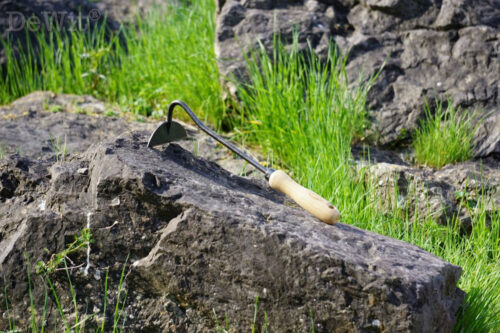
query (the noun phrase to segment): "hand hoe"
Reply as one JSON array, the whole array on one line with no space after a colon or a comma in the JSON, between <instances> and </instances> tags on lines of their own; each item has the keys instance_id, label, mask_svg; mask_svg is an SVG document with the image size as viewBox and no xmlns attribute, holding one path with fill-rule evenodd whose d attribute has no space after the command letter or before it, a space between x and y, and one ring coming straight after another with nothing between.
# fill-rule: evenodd
<instances>
[{"instance_id":1,"label":"hand hoe","mask_svg":"<svg viewBox=\"0 0 500 333\"><path fill-rule=\"evenodd\" d=\"M329 202L314 192L302 186L297 183L283 171L270 168L266 168L236 147L219 136L200 121L189 107L182 101L176 100L171 103L168 110L168 116L167 121L163 123L154 131L149 140L148 147L152 147L160 145L187 137L185 129L178 123L172 120L172 114L175 107L180 106L192 119L200 129L245 160L252 165L258 170L264 173L267 180L272 188L281 192L293 199L296 203L323 222L329 224L334 224L339 220L340 214L338 210Z\"/></svg>"}]
</instances>

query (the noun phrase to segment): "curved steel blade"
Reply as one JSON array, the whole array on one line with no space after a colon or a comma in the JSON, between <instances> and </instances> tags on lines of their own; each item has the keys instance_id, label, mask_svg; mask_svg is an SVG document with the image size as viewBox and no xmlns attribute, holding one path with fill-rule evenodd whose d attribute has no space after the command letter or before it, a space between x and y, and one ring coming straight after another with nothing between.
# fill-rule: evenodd
<instances>
[{"instance_id":1,"label":"curved steel blade","mask_svg":"<svg viewBox=\"0 0 500 333\"><path fill-rule=\"evenodd\" d=\"M164 144L170 142L182 139L187 137L186 131L182 125L174 121L165 122L160 125L152 134L150 138L148 143L148 147L152 147Z\"/></svg>"},{"instance_id":2,"label":"curved steel blade","mask_svg":"<svg viewBox=\"0 0 500 333\"><path fill-rule=\"evenodd\" d=\"M174 100L169 106L168 110L167 121L161 125L152 135L148 144L148 147L152 147L158 145L178 139L174 133L173 128L169 129L168 124L175 124L172 118L173 111L176 106L179 106L186 112L199 128L217 141L232 151L255 167L258 170L264 173L268 180L270 176L275 170L271 168L267 168L263 166L257 161L229 142L225 140L201 122L190 108L183 102L179 100ZM186 136L184 128L184 134L181 138ZM181 136L181 133L177 134ZM181 125L177 124L181 127Z\"/></svg>"}]
</instances>

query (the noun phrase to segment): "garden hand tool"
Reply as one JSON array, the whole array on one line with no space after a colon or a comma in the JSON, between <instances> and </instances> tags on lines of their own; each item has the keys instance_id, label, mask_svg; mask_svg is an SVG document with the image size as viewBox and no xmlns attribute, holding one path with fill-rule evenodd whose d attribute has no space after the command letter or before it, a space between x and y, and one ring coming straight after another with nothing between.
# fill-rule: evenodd
<instances>
[{"instance_id":1,"label":"garden hand tool","mask_svg":"<svg viewBox=\"0 0 500 333\"><path fill-rule=\"evenodd\" d=\"M255 167L259 171L263 172L271 187L272 188L281 192L293 199L300 206L323 222L329 224L333 224L339 220L340 214L338 210L329 202L314 192L302 186L297 183L283 171L265 167L236 147L219 136L200 121L189 107L183 101L177 100L171 103L168 110L167 121L162 123L153 133L150 138L148 144L150 148L187 137L187 134L182 125L172 120L172 114L175 107L178 106L182 107L200 129Z\"/></svg>"}]
</instances>

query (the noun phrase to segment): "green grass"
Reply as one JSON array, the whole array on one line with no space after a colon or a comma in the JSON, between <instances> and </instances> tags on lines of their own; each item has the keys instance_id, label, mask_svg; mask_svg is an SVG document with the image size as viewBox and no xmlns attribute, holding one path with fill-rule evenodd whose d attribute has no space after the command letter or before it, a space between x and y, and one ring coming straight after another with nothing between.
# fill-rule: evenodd
<instances>
[{"instance_id":1,"label":"green grass","mask_svg":"<svg viewBox=\"0 0 500 333\"><path fill-rule=\"evenodd\" d=\"M420 126L414 134L413 143L416 161L420 164L429 166L435 168L440 168L447 164L468 160L473 157L473 141L474 133L476 128L473 124L471 115L467 112L462 112L451 105L453 104L449 100L448 105L445 110L442 102L438 101L433 115L428 102L425 106L425 113L426 119L421 122Z\"/></svg>"},{"instance_id":2,"label":"green grass","mask_svg":"<svg viewBox=\"0 0 500 333\"><path fill-rule=\"evenodd\" d=\"M381 199L374 195L376 186L366 179L364 170L356 171L350 149L352 143L363 138L367 124L366 95L372 81L360 82L349 89L345 71L345 59L332 48L327 63L323 65L314 57L293 49L287 54L277 42L270 58L259 49L248 57L250 83L238 86L241 105L239 117L230 119L237 138L260 149L278 166L285 169L299 182L330 200L341 210L343 222L415 244L463 268L459 286L467 292L466 304L461 311L456 332L495 332L500 324L500 216L498 212L488 218L484 201L471 212L474 220L471 235L463 235L456 219L450 217L448 226L440 226L431 218L410 220L404 210L382 210ZM90 94L120 105L123 109L142 115L162 116L168 102L174 99L183 99L203 118L217 128L229 120L224 110L213 48L214 32L214 1L204 0L187 7L172 9L162 18L158 13L140 20L137 29L124 29L128 47L126 52L116 36L108 42L102 30L91 35L73 33L71 45L56 33L41 45L41 65L34 62L33 49L17 60L9 59L4 81L0 83L0 103L7 103L34 90L44 89L67 93ZM442 116L432 124L432 117L428 114L430 133L437 128L439 140L450 134L446 120L453 118L445 111L440 111ZM461 128L455 133L469 135L469 130ZM445 150L451 152L454 148L446 146Z\"/></svg>"},{"instance_id":3,"label":"green grass","mask_svg":"<svg viewBox=\"0 0 500 333\"><path fill-rule=\"evenodd\" d=\"M260 332L268 333L269 331L269 326L268 317L266 312L264 312L264 321L260 328L258 322L259 306L259 296L257 295L254 305L254 313L253 320L251 328L251 333Z\"/></svg>"},{"instance_id":4,"label":"green grass","mask_svg":"<svg viewBox=\"0 0 500 333\"><path fill-rule=\"evenodd\" d=\"M62 140L61 136L58 136L55 138L50 137L49 140L50 145L53 152L56 158L56 161L64 161L68 153L67 150L67 144L66 135L64 138L64 143Z\"/></svg>"},{"instance_id":5,"label":"green grass","mask_svg":"<svg viewBox=\"0 0 500 333\"><path fill-rule=\"evenodd\" d=\"M235 125L246 141L262 148L264 153L273 157L281 167L285 167L302 184L312 189L334 203L342 211L342 221L366 229L415 244L463 268L463 274L458 285L468 293L465 306L461 311L456 332L493 332L500 326L500 216L498 212L492 215L489 227L485 204L470 210L473 221L472 234L462 235L458 221L450 216L448 226L442 226L432 219L421 220L409 220L405 209L380 210L382 199L374 195L376 186L365 178L362 171L356 173L350 150L351 144L362 137L366 122L365 100L371 81L361 82L349 89L345 71L345 59L332 49L326 66L319 63L315 57L302 54L292 47L291 52L284 52L282 46L278 43L273 54L269 57L263 49L255 50L247 60L250 77L250 84L240 84L238 93L242 101L243 113Z\"/></svg>"},{"instance_id":6,"label":"green grass","mask_svg":"<svg viewBox=\"0 0 500 333\"><path fill-rule=\"evenodd\" d=\"M6 143L2 142L0 144L0 159L1 159L5 156L6 152L5 144Z\"/></svg>"},{"instance_id":7,"label":"green grass","mask_svg":"<svg viewBox=\"0 0 500 333\"><path fill-rule=\"evenodd\" d=\"M37 38L39 48L28 45L27 50L19 57L13 58L13 46L4 40L8 60L4 73L0 73L0 104L5 104L36 90L49 90L62 93L89 94L118 104L125 110L142 115L162 116L168 103L174 99L184 99L200 117L220 126L223 109L218 72L213 47L215 26L214 19L215 1L205 0L181 6L167 5L167 15L154 10L148 17L138 18L137 27L123 27L122 34L127 42L125 48L120 40L120 34L116 33L110 37L104 28L89 30L84 33L75 31L66 36L62 32L38 33Z\"/></svg>"},{"instance_id":8,"label":"green grass","mask_svg":"<svg viewBox=\"0 0 500 333\"><path fill-rule=\"evenodd\" d=\"M122 268L116 296L116 302L112 317L112 325L105 319L108 302L108 269L106 273L104 284L103 307L101 313L80 313L81 306L78 302L77 294L70 275L71 268L67 266L68 255L76 252L91 241L91 235L89 229L84 229L79 235L75 237L75 241L67 246L62 252L53 255L48 262L38 262L36 266L36 275L32 277L30 259L26 255L27 263L28 291L30 300L29 313L30 317L29 328L30 332L61 331L62 326L64 332L83 332L88 331L87 323L99 314L103 315L101 324L92 331L99 332L116 332L123 331L125 318L123 314L127 298L128 291L124 289L125 270L128 260L128 256ZM4 281L4 295L8 326L8 332L15 332L20 331L11 315L6 281ZM65 271L70 295L65 295L64 286L59 292L52 278L53 273L61 270ZM35 306L34 285L34 281L44 286L43 301L43 308L39 309ZM51 301L55 304L59 316L48 320L49 293ZM67 313L60 302L62 298L71 300L72 312Z\"/></svg>"}]
</instances>

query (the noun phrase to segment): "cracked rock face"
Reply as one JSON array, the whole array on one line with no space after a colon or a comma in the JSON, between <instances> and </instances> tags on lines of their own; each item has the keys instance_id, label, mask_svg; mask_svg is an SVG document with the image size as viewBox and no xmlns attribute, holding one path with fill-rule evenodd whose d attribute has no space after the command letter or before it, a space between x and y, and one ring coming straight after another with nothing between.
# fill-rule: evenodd
<instances>
[{"instance_id":1,"label":"cracked rock face","mask_svg":"<svg viewBox=\"0 0 500 333\"><path fill-rule=\"evenodd\" d=\"M488 222L497 213L500 206L500 169L497 161L494 157L451 164L437 170L428 167L412 165L393 152L359 146L355 146L351 149L359 174L366 171L365 180L375 185L373 195L384 200L376 200L381 206L381 211L399 211L411 221L421 221L427 218L432 218L439 223L446 224L458 217L463 232L470 233L477 214L485 213Z\"/></svg>"},{"instance_id":2,"label":"cracked rock face","mask_svg":"<svg viewBox=\"0 0 500 333\"><path fill-rule=\"evenodd\" d=\"M345 51L350 50L347 72L351 82L355 82L360 70L366 75L375 74L386 60L385 66L369 95L368 106L371 111L375 131L379 133L378 143L394 145L407 138L423 116L425 98L432 101L435 96L444 101L448 95L457 106L477 111L487 117L476 133L475 157L482 157L500 154L500 59L498 55L500 48L500 6L497 0L433 0L423 1L401 0L284 0L280 1L262 0L218 0L216 50L220 70L223 77L233 73L238 77L244 77L245 67L241 49L258 46L258 40L268 49L272 48L273 32L279 31L285 43L290 43L293 29L297 29L300 34L299 44L301 49L306 49L308 41L317 54L324 57L327 53L330 39Z\"/></svg>"},{"instance_id":3,"label":"cracked rock face","mask_svg":"<svg viewBox=\"0 0 500 333\"><path fill-rule=\"evenodd\" d=\"M495 161L485 159L484 163L476 162L467 162L451 165L437 171L429 168L414 168L404 165L381 163L370 166L367 171L376 186L375 196L385 198L380 202L385 206L381 209L390 210L396 208L408 214L409 221L421 221L426 218L432 218L441 223L446 224L455 216L459 217L463 230L470 233L472 229L472 221L477 213L485 212L488 221L494 214L498 213L499 201L498 189L499 189L500 170L496 166ZM397 197L395 192L398 188Z\"/></svg>"},{"instance_id":4,"label":"cracked rock face","mask_svg":"<svg viewBox=\"0 0 500 333\"><path fill-rule=\"evenodd\" d=\"M147 133L130 132L110 141L97 143L80 155L73 155L58 164L48 160L36 161L11 154L1 160L1 179L9 179L8 192L0 191L0 270L5 277L0 282L1 289L6 288L12 315L20 327L28 327L30 318L25 306L29 303L26 254L32 265L39 260L49 261L51 254L61 251L80 230L88 226L94 236L88 258L85 250L71 254L68 263L81 313L96 313L85 325L89 330L99 325L104 318L111 324L121 271L125 264L125 284L128 294L124 310L125 330L139 330L202 332L215 328L215 312L220 323L227 314L231 329L244 332L252 325L255 299L259 296L259 325L263 324L263 312L267 313L271 331L308 331L312 312L317 332L374 331L452 332L455 316L465 294L455 286L462 270L415 246L341 223L331 226L321 223L274 191L263 181L246 179L231 174L214 163L196 157L175 143L155 149L146 149ZM66 313L73 313L66 272L58 271L50 275ZM31 269L36 308L43 305L43 284ZM108 313L103 314L104 278L108 270ZM49 294L48 321L53 320L58 312ZM5 295L1 295L0 310L5 314ZM6 314L0 317L0 327L7 327Z\"/></svg>"}]
</instances>

